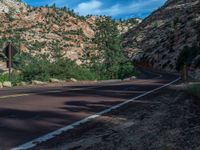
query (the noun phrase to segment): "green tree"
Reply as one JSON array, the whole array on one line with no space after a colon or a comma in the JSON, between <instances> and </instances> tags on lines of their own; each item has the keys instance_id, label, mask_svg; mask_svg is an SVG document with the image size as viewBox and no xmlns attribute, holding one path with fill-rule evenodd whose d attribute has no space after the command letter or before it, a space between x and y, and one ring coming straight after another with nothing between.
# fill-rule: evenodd
<instances>
[{"instance_id":1,"label":"green tree","mask_svg":"<svg viewBox=\"0 0 200 150\"><path fill-rule=\"evenodd\" d=\"M103 77L110 78L123 78L132 74L133 72L133 67L132 65L124 55L121 45L121 37L117 28L117 23L109 17L100 17L97 21L96 23L97 27L97 31L95 36L94 41L98 46L96 51L92 50L92 57L90 57L91 66L94 71Z\"/></svg>"},{"instance_id":2,"label":"green tree","mask_svg":"<svg viewBox=\"0 0 200 150\"><path fill-rule=\"evenodd\" d=\"M21 74L20 76L20 80L26 81L37 80L47 81L51 78L55 78L65 80L72 78L74 78L80 80L95 80L96 78L96 74L92 72L87 68L86 68L79 66L74 62L68 59L63 57L63 54L59 46L58 46L55 41L55 45L53 48L51 56L51 62L49 56L51 55L40 54L42 55L37 55L37 57L31 55L31 53L20 53L15 56L15 64L14 68L18 70L20 70Z\"/></svg>"},{"instance_id":3,"label":"green tree","mask_svg":"<svg viewBox=\"0 0 200 150\"><path fill-rule=\"evenodd\" d=\"M179 72L182 68L183 70L183 66L190 66L193 60L196 56L200 54L200 48L195 46L193 47L185 47L180 54L176 63L176 68Z\"/></svg>"},{"instance_id":4,"label":"green tree","mask_svg":"<svg viewBox=\"0 0 200 150\"><path fill-rule=\"evenodd\" d=\"M54 2L51 7L54 9L56 9L56 4Z\"/></svg>"}]
</instances>

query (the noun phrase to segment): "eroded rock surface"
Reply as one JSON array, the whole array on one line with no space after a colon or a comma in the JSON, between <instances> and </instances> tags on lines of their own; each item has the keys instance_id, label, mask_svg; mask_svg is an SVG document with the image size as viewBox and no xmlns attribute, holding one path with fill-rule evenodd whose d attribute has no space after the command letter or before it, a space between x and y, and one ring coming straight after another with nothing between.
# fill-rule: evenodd
<instances>
[{"instance_id":1,"label":"eroded rock surface","mask_svg":"<svg viewBox=\"0 0 200 150\"><path fill-rule=\"evenodd\" d=\"M191 47L200 45L200 0L168 0L161 8L154 12L141 23L137 28L133 28L126 33L125 32L123 45L125 51L128 55L130 59L144 66L167 71L176 71L176 62L179 55L185 46Z\"/></svg>"}]
</instances>

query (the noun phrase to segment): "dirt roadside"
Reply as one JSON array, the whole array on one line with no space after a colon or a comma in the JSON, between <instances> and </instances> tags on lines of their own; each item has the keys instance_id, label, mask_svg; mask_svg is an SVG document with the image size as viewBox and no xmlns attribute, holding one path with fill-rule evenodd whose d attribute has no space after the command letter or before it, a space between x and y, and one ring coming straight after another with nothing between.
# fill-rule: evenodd
<instances>
[{"instance_id":1,"label":"dirt roadside","mask_svg":"<svg viewBox=\"0 0 200 150\"><path fill-rule=\"evenodd\" d=\"M81 126L59 137L41 145L34 149L41 150L48 150L52 149L59 150L200 150L200 100L191 96L184 91L176 88L172 86L150 96L144 97L120 109L116 110L111 113L97 119Z\"/></svg>"}]
</instances>

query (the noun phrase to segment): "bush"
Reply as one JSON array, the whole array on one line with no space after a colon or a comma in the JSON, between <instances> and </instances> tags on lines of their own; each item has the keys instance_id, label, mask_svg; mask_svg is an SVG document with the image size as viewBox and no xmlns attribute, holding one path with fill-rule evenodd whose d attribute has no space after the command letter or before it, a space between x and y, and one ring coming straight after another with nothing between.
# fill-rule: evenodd
<instances>
[{"instance_id":1,"label":"bush","mask_svg":"<svg viewBox=\"0 0 200 150\"><path fill-rule=\"evenodd\" d=\"M54 41L51 46L52 50L49 55L32 56L31 54L27 54L23 53L19 54L15 57L15 69L22 71L19 79L26 81L36 80L47 81L51 78L55 78L63 80L68 80L66 79L74 78L78 80L88 80L111 79L122 79L131 76L135 75L135 71L133 66L129 60L125 56L122 49L121 42L121 37L117 28L117 25L115 21L108 17L104 18L106 19L101 20L101 19L97 21L97 32L93 40L93 42L97 45L96 49L89 49L84 52L83 60L86 60L86 64L79 66L74 62L68 59L64 58L65 54L60 46L59 41ZM82 30L79 30L80 34L82 34ZM79 34L74 31L73 34ZM39 43L36 43L36 48ZM49 58L53 59L50 62Z\"/></svg>"},{"instance_id":2,"label":"bush","mask_svg":"<svg viewBox=\"0 0 200 150\"><path fill-rule=\"evenodd\" d=\"M199 85L194 85L189 87L188 90L189 93L198 98L200 98L200 85L198 84Z\"/></svg>"},{"instance_id":3,"label":"bush","mask_svg":"<svg viewBox=\"0 0 200 150\"><path fill-rule=\"evenodd\" d=\"M97 27L97 31L93 40L93 42L97 44L97 49L95 50L91 49L90 51L87 51L86 59L86 60L90 60L89 63L90 68L99 75L101 79L120 79L131 76L136 74L135 73L134 68L130 61L126 58L123 52L121 44L122 39L120 34L117 28L117 23L109 17L104 17L104 19L97 19L96 23Z\"/></svg>"},{"instance_id":4,"label":"bush","mask_svg":"<svg viewBox=\"0 0 200 150\"><path fill-rule=\"evenodd\" d=\"M15 59L15 67L16 69L21 71L21 77L24 81L39 80L43 81L47 81L51 78L55 78L65 80L72 78L74 78L80 80L93 80L98 78L96 74L92 73L89 69L79 66L74 62L67 59L61 59L63 58L58 59L53 62L50 62L46 56L34 57L29 54L19 54Z\"/></svg>"},{"instance_id":5,"label":"bush","mask_svg":"<svg viewBox=\"0 0 200 150\"><path fill-rule=\"evenodd\" d=\"M124 65L120 65L119 72L118 73L118 77L119 79L123 79L127 77L130 77L134 75L136 76L138 74L135 69L134 70L133 64L129 63L131 62L126 62L126 64Z\"/></svg>"},{"instance_id":6,"label":"bush","mask_svg":"<svg viewBox=\"0 0 200 150\"><path fill-rule=\"evenodd\" d=\"M0 82L4 83L2 82L6 81L9 81L9 75L7 74L0 74Z\"/></svg>"},{"instance_id":7,"label":"bush","mask_svg":"<svg viewBox=\"0 0 200 150\"><path fill-rule=\"evenodd\" d=\"M188 48L190 47L185 47L181 53L180 54L177 61L176 65L176 69L180 71L182 68L183 70L183 66L185 65L187 66L191 65L192 62L195 57L200 54L200 48L198 47L194 47Z\"/></svg>"},{"instance_id":8,"label":"bush","mask_svg":"<svg viewBox=\"0 0 200 150\"><path fill-rule=\"evenodd\" d=\"M12 85L18 85L16 84L22 81L23 81L22 76L20 75L21 74L15 71L14 70L11 74L11 79L9 78L9 74L8 73L0 74L0 82L2 83L6 81L11 81L12 83Z\"/></svg>"}]
</instances>

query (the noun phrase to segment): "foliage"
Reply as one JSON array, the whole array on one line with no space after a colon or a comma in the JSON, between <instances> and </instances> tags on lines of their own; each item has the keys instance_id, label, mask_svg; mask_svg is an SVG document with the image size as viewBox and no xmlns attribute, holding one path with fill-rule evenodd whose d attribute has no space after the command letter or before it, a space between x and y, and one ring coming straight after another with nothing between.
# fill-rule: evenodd
<instances>
[{"instance_id":1,"label":"foliage","mask_svg":"<svg viewBox=\"0 0 200 150\"><path fill-rule=\"evenodd\" d=\"M9 75L8 73L1 73L0 76L0 82L2 83L6 81L11 81L12 83L12 85L18 85L16 84L22 81L23 81L22 76L20 75L21 74L15 71L12 71L11 78L10 80Z\"/></svg>"},{"instance_id":2,"label":"foliage","mask_svg":"<svg viewBox=\"0 0 200 150\"><path fill-rule=\"evenodd\" d=\"M9 77L8 74L2 74L1 72L0 77L0 82L9 81Z\"/></svg>"},{"instance_id":3,"label":"foliage","mask_svg":"<svg viewBox=\"0 0 200 150\"><path fill-rule=\"evenodd\" d=\"M56 59L52 62L49 61L48 56L44 55L42 55L39 57L34 57L30 55L32 54L26 54L22 53L17 56L16 55L15 61L16 63L15 68L21 71L22 78L24 81L39 80L43 81L47 81L51 78L55 78L65 80L72 78L74 78L80 80L92 80L96 79L95 74L90 72L90 70L83 68L79 66L74 62L67 59L63 59L63 58Z\"/></svg>"},{"instance_id":4,"label":"foliage","mask_svg":"<svg viewBox=\"0 0 200 150\"><path fill-rule=\"evenodd\" d=\"M199 85L194 85L189 87L188 90L189 93L198 98L200 98L200 85L198 84Z\"/></svg>"},{"instance_id":5,"label":"foliage","mask_svg":"<svg viewBox=\"0 0 200 150\"><path fill-rule=\"evenodd\" d=\"M125 19L121 19L121 17L118 21L118 22L127 24L130 23L134 24L138 24L140 22L137 20L140 20L140 18L135 18Z\"/></svg>"},{"instance_id":6,"label":"foliage","mask_svg":"<svg viewBox=\"0 0 200 150\"><path fill-rule=\"evenodd\" d=\"M177 70L181 70L182 69L184 65L189 66L195 57L200 54L200 48L198 47L194 47L188 48L190 47L185 47L181 53L180 54L178 58L176 66Z\"/></svg>"},{"instance_id":7,"label":"foliage","mask_svg":"<svg viewBox=\"0 0 200 150\"><path fill-rule=\"evenodd\" d=\"M103 20L102 18L98 19L96 23L97 27L97 31L94 39L94 43L96 43L97 47L98 50L93 49L85 53L87 54L86 59L89 59L89 63L88 66L102 78L107 79L119 78L123 78L134 74L133 66L124 55L121 46L121 38L119 32L117 28L117 23L114 21L109 17L103 17Z\"/></svg>"},{"instance_id":8,"label":"foliage","mask_svg":"<svg viewBox=\"0 0 200 150\"><path fill-rule=\"evenodd\" d=\"M59 47L61 41L56 41L52 42L50 46L51 48L49 54L45 54L34 56L30 52L37 51L43 48L46 43L44 42L36 41L30 44L29 43L30 53L23 53L18 54L15 58L15 64L14 68L20 71L20 73L14 75L12 79L15 84L21 81L27 81L36 80L47 81L51 78L55 78L63 80L74 78L80 80L92 80L105 79L124 78L135 74L133 66L124 55L122 50L121 43L121 38L119 32L117 28L117 23L109 17L103 17L98 18L95 27L97 32L93 41L98 47L91 49L89 48L85 50L85 59L87 63L83 65L79 66L74 62L70 60L65 58L61 47ZM10 30L10 32L14 34L13 38L9 39L19 48L21 43L25 41L19 37L20 33L27 29L21 28L22 29ZM56 8L56 4L48 7L49 9L53 9L58 12L58 14L68 13L71 15L76 16L73 10L66 7L62 8ZM77 31L69 31L62 34L76 35L80 35L85 38L82 30L81 29ZM0 40L0 45L2 45L7 39ZM55 22L58 23L58 21L57 16ZM65 40L72 40L69 38L65 38ZM49 13L48 15L53 15L53 13ZM1 80L4 80L3 76ZM65 46L70 46L66 44Z\"/></svg>"}]
</instances>

